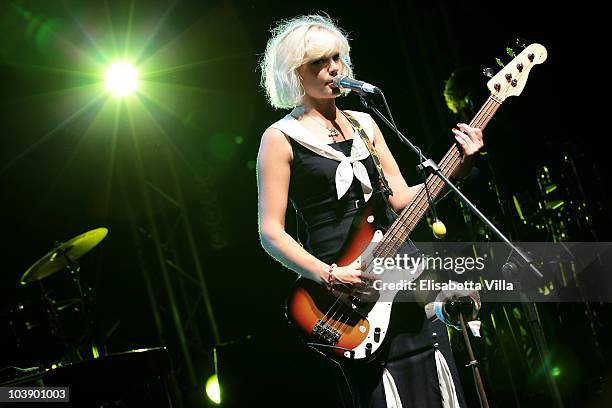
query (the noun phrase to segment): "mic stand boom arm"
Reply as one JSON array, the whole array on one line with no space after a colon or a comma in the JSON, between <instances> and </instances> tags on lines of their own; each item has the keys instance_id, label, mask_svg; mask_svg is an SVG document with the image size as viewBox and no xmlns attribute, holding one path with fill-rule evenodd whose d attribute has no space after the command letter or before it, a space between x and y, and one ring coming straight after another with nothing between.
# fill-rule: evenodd
<instances>
[{"instance_id":1,"label":"mic stand boom arm","mask_svg":"<svg viewBox=\"0 0 612 408\"><path fill-rule=\"evenodd\" d=\"M433 174L442 180L446 186L450 188L465 205L494 233L497 237L508 245L510 249L522 258L525 264L529 266L531 271L539 278L543 278L542 274L533 263L531 259L516 246L497 228L492 223L443 173L438 166L433 160L424 157L421 150L411 142L375 107L368 101L364 94L360 94L360 100L368 110L369 109L396 133L401 142L407 146L423 160L417 167L419 171L424 170L431 174Z\"/></svg>"}]
</instances>

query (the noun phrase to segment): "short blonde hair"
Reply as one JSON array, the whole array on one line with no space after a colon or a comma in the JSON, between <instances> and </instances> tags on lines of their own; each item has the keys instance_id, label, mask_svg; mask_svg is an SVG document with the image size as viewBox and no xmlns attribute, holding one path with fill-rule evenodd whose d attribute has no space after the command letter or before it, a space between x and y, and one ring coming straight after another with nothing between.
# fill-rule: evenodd
<instances>
[{"instance_id":1,"label":"short blonde hair","mask_svg":"<svg viewBox=\"0 0 612 408\"><path fill-rule=\"evenodd\" d=\"M268 42L260 66L262 72L261 83L265 90L270 104L275 108L291 108L301 105L304 95L304 91L297 70L304 63L324 57L331 57L332 53L339 52L343 65L341 74L353 78L353 72L349 53L350 49L347 36L328 16L314 15L306 15L279 22L271 31L272 36ZM332 35L320 35L323 31Z\"/></svg>"}]
</instances>

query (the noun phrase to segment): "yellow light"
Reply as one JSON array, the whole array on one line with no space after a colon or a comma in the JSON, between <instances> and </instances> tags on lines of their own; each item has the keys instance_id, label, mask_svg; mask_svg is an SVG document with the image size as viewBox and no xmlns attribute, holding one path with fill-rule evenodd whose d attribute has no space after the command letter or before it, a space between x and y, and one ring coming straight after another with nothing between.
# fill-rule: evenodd
<instances>
[{"instance_id":1,"label":"yellow light","mask_svg":"<svg viewBox=\"0 0 612 408\"><path fill-rule=\"evenodd\" d=\"M96 345L94 344L92 344L92 354L94 359L96 359L100 357L99 351Z\"/></svg>"},{"instance_id":2,"label":"yellow light","mask_svg":"<svg viewBox=\"0 0 612 408\"><path fill-rule=\"evenodd\" d=\"M210 376L206 383L205 390L206 388L206 393L209 399L216 404L221 404L221 396L220 387L217 375L213 374L214 375Z\"/></svg>"},{"instance_id":3,"label":"yellow light","mask_svg":"<svg viewBox=\"0 0 612 408\"><path fill-rule=\"evenodd\" d=\"M131 64L124 62L120 62L112 65L105 74L107 89L114 95L119 98L128 96L134 92L138 85L138 75L135 69Z\"/></svg>"}]
</instances>

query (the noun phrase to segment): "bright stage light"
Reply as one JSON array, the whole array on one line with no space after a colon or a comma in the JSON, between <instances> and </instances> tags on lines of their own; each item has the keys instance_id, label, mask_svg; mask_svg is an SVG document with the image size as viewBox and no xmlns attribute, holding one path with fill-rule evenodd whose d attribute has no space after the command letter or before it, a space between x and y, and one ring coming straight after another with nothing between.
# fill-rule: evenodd
<instances>
[{"instance_id":1,"label":"bright stage light","mask_svg":"<svg viewBox=\"0 0 612 408\"><path fill-rule=\"evenodd\" d=\"M138 84L138 75L135 69L131 64L123 62L116 63L111 66L106 73L106 85L108 90L114 95L119 98L128 96L134 92Z\"/></svg>"},{"instance_id":2,"label":"bright stage light","mask_svg":"<svg viewBox=\"0 0 612 408\"><path fill-rule=\"evenodd\" d=\"M207 396L210 400L216 404L221 404L221 396L220 387L217 375L213 374L207 381L205 387Z\"/></svg>"}]
</instances>

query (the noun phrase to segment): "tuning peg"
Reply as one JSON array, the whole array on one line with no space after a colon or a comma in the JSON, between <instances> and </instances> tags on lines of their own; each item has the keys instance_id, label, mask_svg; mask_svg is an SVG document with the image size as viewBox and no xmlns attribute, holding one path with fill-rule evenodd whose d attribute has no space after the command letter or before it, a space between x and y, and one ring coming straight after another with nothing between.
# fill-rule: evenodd
<instances>
[{"instance_id":1,"label":"tuning peg","mask_svg":"<svg viewBox=\"0 0 612 408\"><path fill-rule=\"evenodd\" d=\"M518 46L524 49L526 46L526 40L520 37L517 37L515 41L517 45Z\"/></svg>"},{"instance_id":2,"label":"tuning peg","mask_svg":"<svg viewBox=\"0 0 612 408\"><path fill-rule=\"evenodd\" d=\"M512 58L516 58L514 57L516 56L512 48L511 47L507 47L506 50L507 54Z\"/></svg>"},{"instance_id":3,"label":"tuning peg","mask_svg":"<svg viewBox=\"0 0 612 408\"><path fill-rule=\"evenodd\" d=\"M495 60L498 65L503 68L505 66L501 60L500 58L496 58Z\"/></svg>"},{"instance_id":4,"label":"tuning peg","mask_svg":"<svg viewBox=\"0 0 612 408\"><path fill-rule=\"evenodd\" d=\"M482 72L484 76L491 78L494 76L494 70L491 68L487 67L483 69Z\"/></svg>"}]
</instances>

